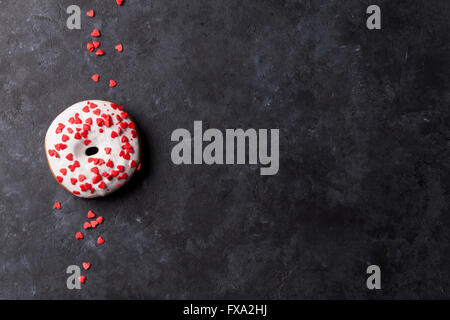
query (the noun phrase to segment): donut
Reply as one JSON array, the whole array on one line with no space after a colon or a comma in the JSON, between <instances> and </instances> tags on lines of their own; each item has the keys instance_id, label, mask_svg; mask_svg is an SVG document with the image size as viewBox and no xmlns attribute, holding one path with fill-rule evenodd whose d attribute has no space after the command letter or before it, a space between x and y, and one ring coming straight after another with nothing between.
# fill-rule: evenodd
<instances>
[{"instance_id":1,"label":"donut","mask_svg":"<svg viewBox=\"0 0 450 320\"><path fill-rule=\"evenodd\" d=\"M56 117L48 129L45 139L45 150L50 169L57 182L73 195L83 198L94 198L106 196L124 186L140 168L141 154L140 138L135 124L123 107L111 102L99 100L90 100L76 103L68 108Z\"/></svg>"}]
</instances>

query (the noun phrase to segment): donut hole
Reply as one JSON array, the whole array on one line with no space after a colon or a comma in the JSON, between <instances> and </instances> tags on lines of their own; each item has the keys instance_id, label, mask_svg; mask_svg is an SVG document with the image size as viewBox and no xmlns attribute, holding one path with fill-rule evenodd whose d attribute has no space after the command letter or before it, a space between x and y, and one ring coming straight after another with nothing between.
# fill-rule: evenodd
<instances>
[{"instance_id":1,"label":"donut hole","mask_svg":"<svg viewBox=\"0 0 450 320\"><path fill-rule=\"evenodd\" d=\"M92 156L98 153L99 151L100 150L96 147L90 147L85 150L86 157L87 156Z\"/></svg>"}]
</instances>

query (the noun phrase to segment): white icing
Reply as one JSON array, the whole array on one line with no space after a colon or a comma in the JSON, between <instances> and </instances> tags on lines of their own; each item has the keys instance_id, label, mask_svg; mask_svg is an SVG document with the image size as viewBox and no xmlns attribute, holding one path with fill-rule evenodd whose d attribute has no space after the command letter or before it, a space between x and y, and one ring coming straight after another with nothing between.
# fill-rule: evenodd
<instances>
[{"instance_id":1,"label":"white icing","mask_svg":"<svg viewBox=\"0 0 450 320\"><path fill-rule=\"evenodd\" d=\"M117 132L120 127L120 123L115 117L125 111L111 108L111 102L96 100L77 102L57 116L48 129L45 140L45 148L50 168L55 177L63 177L61 185L71 192L77 191L81 194L74 194L83 198L93 198L103 196L113 192L125 184L133 176L140 162L140 146L138 133L133 139L132 130L138 132L136 128L121 129L122 134L115 138L110 137L113 131ZM125 170L110 180L103 176L101 181L94 184L92 179L98 175L90 170L97 166L100 175L105 172L111 174L113 170L118 170L118 166L123 166ZM121 138L126 136L135 153L129 153L131 159L127 160L119 155L124 144ZM78 128L82 129L78 132L83 133L83 126L88 118L92 118L93 122L86 138L74 139ZM104 120L101 114L110 114L112 119L112 124L108 129L105 125L98 127L96 119L100 118ZM98 153L91 156L85 154L86 150L92 147L98 147ZM87 162L89 158L102 159L106 163L101 165ZM68 121L78 113L81 124L72 124ZM93 193L89 190L83 192L80 185L91 184L94 189ZM88 114L82 109L92 103L97 104L97 108L89 108ZM61 143L67 145L66 149L58 151L55 145ZM68 167L79 161L80 166L72 172ZM56 133L58 127L61 122L65 126L61 133ZM57 152L59 157L49 155L49 149ZM73 153L73 161L67 160L66 155ZM70 139L65 142L61 141L63 135L67 135ZM111 160L115 167L111 168L105 164ZM125 172L129 178L118 180ZM101 112L98 116L92 112L99 108ZM128 117L122 120L130 124L132 120ZM65 177L59 170L68 169ZM84 145L84 140L92 140L88 146ZM80 175L84 175L86 180L79 182ZM106 154L105 148L111 148L111 154ZM99 188L103 181L107 186L103 189ZM70 179L77 179L77 183L73 185ZM131 167L132 161L136 163L136 167ZM69 133L68 128L73 129L73 134ZM99 133L102 128L104 133Z\"/></svg>"}]
</instances>

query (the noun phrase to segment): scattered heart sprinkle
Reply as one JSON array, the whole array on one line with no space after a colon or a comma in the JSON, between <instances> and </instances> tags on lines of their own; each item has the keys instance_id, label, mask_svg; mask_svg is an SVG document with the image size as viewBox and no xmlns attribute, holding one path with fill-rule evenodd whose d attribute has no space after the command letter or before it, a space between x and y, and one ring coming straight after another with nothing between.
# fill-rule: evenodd
<instances>
[{"instance_id":1,"label":"scattered heart sprinkle","mask_svg":"<svg viewBox=\"0 0 450 320\"><path fill-rule=\"evenodd\" d=\"M98 74L94 74L91 78L94 82L99 82L99 80L100 76Z\"/></svg>"},{"instance_id":2,"label":"scattered heart sprinkle","mask_svg":"<svg viewBox=\"0 0 450 320\"><path fill-rule=\"evenodd\" d=\"M93 52L95 48L95 47L93 43L87 43L87 50L91 52Z\"/></svg>"},{"instance_id":3,"label":"scattered heart sprinkle","mask_svg":"<svg viewBox=\"0 0 450 320\"><path fill-rule=\"evenodd\" d=\"M87 214L88 218L92 219L95 218L96 215L95 214L92 210L89 210L88 215Z\"/></svg>"},{"instance_id":4,"label":"scattered heart sprinkle","mask_svg":"<svg viewBox=\"0 0 450 320\"><path fill-rule=\"evenodd\" d=\"M101 35L100 31L98 29L94 29L91 34L92 37L100 37Z\"/></svg>"},{"instance_id":5,"label":"scattered heart sprinkle","mask_svg":"<svg viewBox=\"0 0 450 320\"><path fill-rule=\"evenodd\" d=\"M90 224L92 228L96 228L96 227L98 224L99 223L95 220L94 220L90 222Z\"/></svg>"},{"instance_id":6,"label":"scattered heart sprinkle","mask_svg":"<svg viewBox=\"0 0 450 320\"><path fill-rule=\"evenodd\" d=\"M98 244L102 244L106 241L101 237L102 236L98 237L97 242Z\"/></svg>"},{"instance_id":7,"label":"scattered heart sprinkle","mask_svg":"<svg viewBox=\"0 0 450 320\"><path fill-rule=\"evenodd\" d=\"M82 264L84 269L87 270L91 267L91 263L87 262L83 262Z\"/></svg>"},{"instance_id":8,"label":"scattered heart sprinkle","mask_svg":"<svg viewBox=\"0 0 450 320\"><path fill-rule=\"evenodd\" d=\"M90 223L86 221L85 223L84 221L83 228L86 230L92 227Z\"/></svg>"},{"instance_id":9,"label":"scattered heart sprinkle","mask_svg":"<svg viewBox=\"0 0 450 320\"><path fill-rule=\"evenodd\" d=\"M82 233L80 232L78 232L75 237L77 239L84 239L84 237Z\"/></svg>"}]
</instances>

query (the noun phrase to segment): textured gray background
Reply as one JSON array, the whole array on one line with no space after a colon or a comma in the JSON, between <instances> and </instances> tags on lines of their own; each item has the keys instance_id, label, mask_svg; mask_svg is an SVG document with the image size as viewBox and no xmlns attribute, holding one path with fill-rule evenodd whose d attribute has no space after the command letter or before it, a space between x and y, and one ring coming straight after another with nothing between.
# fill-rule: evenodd
<instances>
[{"instance_id":1,"label":"textured gray background","mask_svg":"<svg viewBox=\"0 0 450 320\"><path fill-rule=\"evenodd\" d=\"M1 95L0 118L0 298L67 299L116 298L450 298L449 167L449 101L449 1L395 1L207 0L159 1L129 0L120 9L113 0L13 0L0 2L0 85ZM137 121L145 142L144 172L122 192L101 200L81 200L68 194L52 179L43 151L44 134L54 117L74 102L91 98L109 99L125 106ZM261 177L254 166L174 166L170 160L170 133L178 127L191 129L194 120L203 120L206 127L225 128L281 128L280 170L277 176ZM66 266L88 260L94 264L82 291L66 289ZM78 242L74 238L90 208L105 217L105 223ZM383 30L373 32L365 29L366 7L374 2L383 9ZM365 268L372 263L382 266L382 291L372 293L365 288ZM79 4L83 11L82 30L67 30L65 9L71 4ZM103 58L94 57L84 49L94 26L102 30ZM114 54L112 47L119 41L125 44L124 54ZM117 80L120 86L112 90L104 84L109 77ZM89 77L94 73L102 74L103 84L93 84ZM55 200L64 203L61 213L51 209ZM93 7L98 15L90 20L83 13ZM100 233L107 242L99 248L94 241Z\"/></svg>"}]
</instances>

